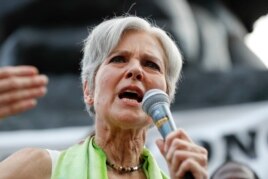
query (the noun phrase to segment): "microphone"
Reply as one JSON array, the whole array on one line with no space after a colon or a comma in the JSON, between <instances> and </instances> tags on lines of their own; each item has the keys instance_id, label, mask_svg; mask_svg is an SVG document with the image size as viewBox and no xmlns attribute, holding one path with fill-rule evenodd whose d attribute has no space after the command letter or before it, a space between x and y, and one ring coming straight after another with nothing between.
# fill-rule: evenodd
<instances>
[{"instance_id":1,"label":"microphone","mask_svg":"<svg viewBox=\"0 0 268 179\"><path fill-rule=\"evenodd\" d=\"M142 107L143 111L147 113L148 115L152 117L154 123L158 129L163 138L165 139L168 134L173 131L177 129L170 111L170 103L168 95L163 91L158 89L152 89L148 91L147 91L144 96L142 102Z\"/></svg>"},{"instance_id":2,"label":"microphone","mask_svg":"<svg viewBox=\"0 0 268 179\"><path fill-rule=\"evenodd\" d=\"M147 113L150 117L151 116L155 125L158 129L162 137L165 139L168 134L173 131L176 130L176 126L171 113L170 108L170 101L168 96L164 91L157 89L151 89L146 92L143 98L142 103L142 107L143 111ZM186 172L184 178L185 179L194 179L194 178L191 172Z\"/></svg>"}]
</instances>

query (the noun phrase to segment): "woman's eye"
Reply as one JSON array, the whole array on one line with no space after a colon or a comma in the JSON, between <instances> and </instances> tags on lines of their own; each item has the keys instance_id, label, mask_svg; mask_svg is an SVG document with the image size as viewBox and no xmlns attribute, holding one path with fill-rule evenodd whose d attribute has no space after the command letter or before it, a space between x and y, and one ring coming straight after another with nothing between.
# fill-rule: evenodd
<instances>
[{"instance_id":1,"label":"woman's eye","mask_svg":"<svg viewBox=\"0 0 268 179\"><path fill-rule=\"evenodd\" d=\"M145 64L145 66L150 68L154 70L156 70L160 72L161 70L158 64L155 63L151 61L146 61Z\"/></svg>"},{"instance_id":2,"label":"woman's eye","mask_svg":"<svg viewBox=\"0 0 268 179\"><path fill-rule=\"evenodd\" d=\"M116 56L112 58L111 57L110 63L122 63L126 62L126 59L122 56Z\"/></svg>"}]
</instances>

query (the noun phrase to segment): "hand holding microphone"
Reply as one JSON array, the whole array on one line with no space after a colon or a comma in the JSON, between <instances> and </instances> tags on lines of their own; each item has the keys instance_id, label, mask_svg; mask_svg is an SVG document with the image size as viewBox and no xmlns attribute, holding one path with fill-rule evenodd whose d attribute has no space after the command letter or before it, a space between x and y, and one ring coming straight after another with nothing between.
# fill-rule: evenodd
<instances>
[{"instance_id":1,"label":"hand holding microphone","mask_svg":"<svg viewBox=\"0 0 268 179\"><path fill-rule=\"evenodd\" d=\"M142 103L142 109L152 118L155 125L158 129L163 138L165 139L169 133L176 130L176 126L171 113L170 108L170 103L169 98L167 94L161 90L157 89L152 89L148 91L145 93ZM186 172L185 176L182 178L187 179L194 179L193 174L190 172Z\"/></svg>"}]
</instances>

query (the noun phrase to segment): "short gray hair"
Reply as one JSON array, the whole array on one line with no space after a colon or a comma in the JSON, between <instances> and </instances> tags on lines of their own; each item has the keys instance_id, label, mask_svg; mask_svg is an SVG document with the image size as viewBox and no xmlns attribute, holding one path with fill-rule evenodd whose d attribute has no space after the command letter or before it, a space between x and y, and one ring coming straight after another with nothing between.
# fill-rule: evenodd
<instances>
[{"instance_id":1,"label":"short gray hair","mask_svg":"<svg viewBox=\"0 0 268 179\"><path fill-rule=\"evenodd\" d=\"M139 17L133 16L119 16L121 17L116 17L109 20L106 20L95 27L91 31L88 37L86 38L83 51L85 53L81 62L81 79L84 86L85 81L88 81L89 88L92 92L94 89L94 79L99 67L107 57L118 44L123 33L128 30L133 30L144 31L155 36L160 42L165 53L167 61L166 63L167 67L166 73L165 75L167 83L167 92L172 102L174 99L178 79L180 78L180 74L182 66L182 56L178 48L175 43L169 35L163 30L155 25L151 23L147 20ZM87 109L90 115L94 115L94 111L93 106L89 106L86 104Z\"/></svg>"}]
</instances>

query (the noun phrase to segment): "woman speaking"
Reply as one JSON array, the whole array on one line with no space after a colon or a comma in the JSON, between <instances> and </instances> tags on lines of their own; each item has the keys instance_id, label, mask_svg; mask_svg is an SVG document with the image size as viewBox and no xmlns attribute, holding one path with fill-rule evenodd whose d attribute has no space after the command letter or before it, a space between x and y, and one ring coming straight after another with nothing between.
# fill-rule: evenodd
<instances>
[{"instance_id":1,"label":"woman speaking","mask_svg":"<svg viewBox=\"0 0 268 179\"><path fill-rule=\"evenodd\" d=\"M24 149L12 155L0 164L0 179L7 179L90 179L143 179L147 178L154 179L169 178L161 170L150 152L145 146L146 133L153 120L142 109L142 100L146 92L151 89L158 89L164 91L172 102L176 89L176 84L179 78L182 66L182 61L180 52L170 37L161 29L151 24L147 20L133 16L116 17L105 21L94 27L85 41L84 54L81 64L81 75L85 105L89 113L94 119L95 130L93 134L81 142L63 151L56 152L43 149ZM183 129L178 129L168 134L165 140L161 139L157 140L156 144L167 162L169 169L169 176L173 179L182 179L190 171L195 179L207 179L207 150L193 142Z\"/></svg>"}]
</instances>

